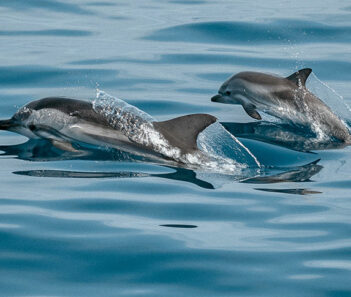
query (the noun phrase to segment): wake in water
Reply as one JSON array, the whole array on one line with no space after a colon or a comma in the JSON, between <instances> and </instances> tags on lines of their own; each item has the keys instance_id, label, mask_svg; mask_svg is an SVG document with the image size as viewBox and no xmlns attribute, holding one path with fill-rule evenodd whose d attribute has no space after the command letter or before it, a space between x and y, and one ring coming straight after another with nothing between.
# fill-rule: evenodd
<instances>
[{"instance_id":1,"label":"wake in water","mask_svg":"<svg viewBox=\"0 0 351 297\"><path fill-rule=\"evenodd\" d=\"M96 98L93 102L93 108L99 115L103 116L112 128L122 131L125 136L133 142L146 147L150 147L156 152L168 158L183 164L187 167L192 168L208 170L223 173L236 174L245 169L250 168L259 168L260 164L253 154L237 139L229 133L217 122L211 125L198 135L197 139L198 151L183 154L180 148L171 145L163 135L155 128L154 124L156 120L146 113L118 98L111 96L98 89Z\"/></svg>"}]
</instances>

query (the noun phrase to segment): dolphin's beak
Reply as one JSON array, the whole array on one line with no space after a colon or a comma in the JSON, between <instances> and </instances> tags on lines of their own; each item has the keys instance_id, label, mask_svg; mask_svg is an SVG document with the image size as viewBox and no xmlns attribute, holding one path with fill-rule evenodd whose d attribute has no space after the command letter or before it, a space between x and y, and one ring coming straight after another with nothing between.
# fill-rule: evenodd
<instances>
[{"instance_id":1,"label":"dolphin's beak","mask_svg":"<svg viewBox=\"0 0 351 297\"><path fill-rule=\"evenodd\" d=\"M219 94L216 95L211 98L212 103L213 102L219 102L217 101L223 97Z\"/></svg>"}]
</instances>

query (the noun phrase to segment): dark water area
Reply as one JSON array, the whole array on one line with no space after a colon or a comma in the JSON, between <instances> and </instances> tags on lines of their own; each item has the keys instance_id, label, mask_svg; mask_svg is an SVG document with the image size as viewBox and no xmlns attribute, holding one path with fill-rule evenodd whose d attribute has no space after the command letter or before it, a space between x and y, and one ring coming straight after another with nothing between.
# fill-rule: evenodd
<instances>
[{"instance_id":1,"label":"dark water area","mask_svg":"<svg viewBox=\"0 0 351 297\"><path fill-rule=\"evenodd\" d=\"M301 134L283 125L253 121L240 106L213 103L210 99L229 76L240 71L257 71L287 76L300 68L311 67L315 76L307 87L316 87L317 78L337 93L331 100L337 106L342 100L351 106L351 7L349 1L268 1L263 2L231 1L110 1L12 0L0 2L0 119L9 118L20 107L32 100L52 96L61 96L91 100L95 99L97 87L138 107L160 121L191 113L207 113L215 115L256 157L265 169L231 175L160 164L120 151L102 148L90 148L84 155L61 151L44 140L29 140L17 134L0 130L0 296L265 296L351 296L351 179L351 148L339 146L312 147ZM286 136L292 134L298 138L287 143Z\"/></svg>"}]
</instances>

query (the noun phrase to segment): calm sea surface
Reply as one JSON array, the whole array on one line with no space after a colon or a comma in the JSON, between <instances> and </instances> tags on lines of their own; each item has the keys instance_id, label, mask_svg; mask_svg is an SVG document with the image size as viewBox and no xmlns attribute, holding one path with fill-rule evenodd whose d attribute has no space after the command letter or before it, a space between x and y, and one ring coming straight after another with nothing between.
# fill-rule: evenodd
<instances>
[{"instance_id":1,"label":"calm sea surface","mask_svg":"<svg viewBox=\"0 0 351 297\"><path fill-rule=\"evenodd\" d=\"M148 162L131 161L121 153L95 149L89 156L79 157L59 151L46 142L30 141L20 135L0 131L0 296L249 296L316 296L341 297L351 295L351 148L319 151L314 154L298 152L250 140L242 140L263 164L272 169L268 177L258 176L245 181L235 176L230 177L162 166ZM350 0L302 1L205 1L199 0L175 1L1 0L0 8L0 118L8 118L21 106L31 100L49 96L64 96L83 99L94 99L98 88L121 98L145 111L160 121L191 113L211 113L223 122L252 122L240 106L215 104L209 101L223 81L234 73L247 70L267 72L287 76L300 68L311 67L318 78L333 89L351 105L351 4Z\"/></svg>"}]
</instances>

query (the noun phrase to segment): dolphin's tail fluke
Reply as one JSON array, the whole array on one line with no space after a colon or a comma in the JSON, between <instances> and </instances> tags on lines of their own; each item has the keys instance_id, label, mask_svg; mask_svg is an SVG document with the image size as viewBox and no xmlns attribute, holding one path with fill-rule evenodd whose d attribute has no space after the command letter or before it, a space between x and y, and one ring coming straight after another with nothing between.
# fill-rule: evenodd
<instances>
[{"instance_id":1,"label":"dolphin's tail fluke","mask_svg":"<svg viewBox=\"0 0 351 297\"><path fill-rule=\"evenodd\" d=\"M0 130L8 130L12 127L14 126L12 119L8 119L6 120L0 120Z\"/></svg>"}]
</instances>

